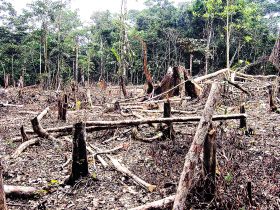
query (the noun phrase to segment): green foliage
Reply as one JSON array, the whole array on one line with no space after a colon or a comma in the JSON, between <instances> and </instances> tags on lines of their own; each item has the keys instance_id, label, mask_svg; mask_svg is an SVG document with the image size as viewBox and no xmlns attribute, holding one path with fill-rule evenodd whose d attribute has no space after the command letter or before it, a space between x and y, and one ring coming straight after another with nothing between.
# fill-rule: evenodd
<instances>
[{"instance_id":1,"label":"green foliage","mask_svg":"<svg viewBox=\"0 0 280 210\"><path fill-rule=\"evenodd\" d=\"M233 177L231 173L229 171L226 176L224 178L227 184L229 184L233 181Z\"/></svg>"},{"instance_id":2,"label":"green foliage","mask_svg":"<svg viewBox=\"0 0 280 210\"><path fill-rule=\"evenodd\" d=\"M39 81L51 81L52 85L58 77L69 82L74 76L73 66L75 66L76 52L78 52L78 67L79 75L84 70L86 79L98 80L101 75L110 81L116 82L117 72L122 62L126 61L129 82L137 83L143 82L143 47L140 40L144 41L147 46L148 67L152 74L155 81L160 80L170 65L183 65L188 68L190 54L194 54L193 70L194 74L201 72L205 65L205 54L209 55L209 68L213 71L224 67L226 51L225 42L226 36L225 32L227 12L230 16L230 55L233 59L232 67L237 67L247 65L263 55L269 55L278 34L277 30L280 20L279 12L280 12L279 0L270 1L250 0L241 0L231 1L229 6L222 0L195 0L191 3L181 3L179 7L175 6L170 0L146 0L146 9L140 11L134 10L128 12L128 21L122 22L119 15L106 11L94 12L91 17L91 24L83 25L76 11L72 11L68 0L37 0L28 5L21 14L17 15L13 5L4 0L0 0L0 30L0 84L3 85L3 75L9 73L17 81L22 74L25 80L25 84L33 84ZM128 38L128 48L124 58L121 52L121 42L122 32L125 27ZM206 44L209 37L209 48L207 51ZM272 72L270 67L267 72Z\"/></svg>"}]
</instances>

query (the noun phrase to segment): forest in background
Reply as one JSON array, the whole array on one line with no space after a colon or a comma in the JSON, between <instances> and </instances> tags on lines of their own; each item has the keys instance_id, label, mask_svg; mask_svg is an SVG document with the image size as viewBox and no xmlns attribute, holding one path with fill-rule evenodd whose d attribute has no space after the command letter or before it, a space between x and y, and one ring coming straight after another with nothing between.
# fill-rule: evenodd
<instances>
[{"instance_id":1,"label":"forest in background","mask_svg":"<svg viewBox=\"0 0 280 210\"><path fill-rule=\"evenodd\" d=\"M258 0L195 0L191 2L182 3L177 7L169 0L149 0L145 1L146 9L140 11L127 9L125 4L117 15L108 11L93 11L90 23L84 25L79 17L78 12L70 9L70 0L37 0L25 7L21 14L17 14L12 4L4 0L0 0L0 85L4 86L4 76L10 74L11 85L16 83L22 75L25 85L32 85L43 81L49 87L57 88L61 81L68 83L73 80L83 83L93 83L102 79L108 82L117 83L120 75L123 75L128 83L137 84L143 84L145 77L143 71L143 60L147 53L147 64L155 82L159 80L165 73L169 66L181 65L188 68L192 65L194 75L201 75L216 71L227 66L227 28L229 33L229 66L234 69L264 60L269 56L279 33L280 11L280 0ZM264 61L250 69L250 74L275 74L276 70L269 64Z\"/></svg>"}]
</instances>

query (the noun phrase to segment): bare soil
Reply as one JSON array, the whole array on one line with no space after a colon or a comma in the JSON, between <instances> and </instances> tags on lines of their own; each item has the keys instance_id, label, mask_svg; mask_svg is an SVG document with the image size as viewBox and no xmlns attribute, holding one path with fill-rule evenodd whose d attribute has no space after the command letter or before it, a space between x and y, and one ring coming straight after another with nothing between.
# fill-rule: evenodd
<instances>
[{"instance_id":1,"label":"bare soil","mask_svg":"<svg viewBox=\"0 0 280 210\"><path fill-rule=\"evenodd\" d=\"M133 139L130 132L122 134L126 128L87 133L87 142L97 146L102 149L111 149L123 143L130 144L127 148L116 152L113 156L134 173L147 182L158 186L154 192L150 192L138 185L131 179L118 172L111 166L105 170L98 161L95 169L93 158L89 154L89 168L92 175L81 180L73 187L61 185L70 173L71 163L65 167L61 167L71 156L72 145L66 141L63 148L46 139L40 139L40 144L31 146L15 159L8 158L22 142L12 140L13 138L20 135L20 128L23 124L26 129L32 129L30 121L37 113L29 114L20 112L25 111L40 112L49 105L51 112L41 120L44 128L51 128L66 125L71 125L82 120L116 120L137 118L124 116L117 112L104 113L102 106L107 102L111 102L119 97L119 89L115 87L108 87L105 91L91 86L92 98L95 108L89 109L85 95L85 90L81 88L77 99L81 101L81 109L77 111L69 111L67 124L57 120L57 94L53 91L45 91L39 88L26 88L23 92L23 96L19 98L17 89L8 89L6 93L2 93L1 101L7 101L12 104L23 104L23 108L13 107L0 107L0 157L4 166L4 183L11 185L31 186L39 188L41 195L34 198L7 198L9 209L128 209L175 194L177 185L184 162L184 158L195 134L197 123L175 124L176 137L174 142L168 139L146 143ZM259 81L260 84L248 83L244 85L253 95L244 97L238 90L223 95L223 99L216 110L216 114L239 113L239 106L241 102L246 102L247 123L252 132L246 136L244 130L239 129L239 122L235 120L216 122L217 130L217 173L216 198L209 204L202 203L197 192L194 192L189 201L197 209L280 209L280 114L270 112L266 88L254 89L256 86L260 87L265 86L264 82ZM180 110L194 110L198 108L197 115L201 113L207 97L207 90L202 99L188 102L181 105L177 103L172 103L172 108ZM139 126L140 133L146 136L153 136L156 130L148 125ZM252 182L253 205L249 204L246 187L248 181ZM136 87L129 87L129 96L136 96L141 90ZM139 112L138 113L147 118L161 116L161 114ZM120 135L118 139L103 144L103 142L115 135ZM72 96L69 110L75 110L75 102ZM93 179L93 172L97 172L97 180ZM104 156L107 162L111 162ZM61 140L65 139L62 135Z\"/></svg>"}]
</instances>

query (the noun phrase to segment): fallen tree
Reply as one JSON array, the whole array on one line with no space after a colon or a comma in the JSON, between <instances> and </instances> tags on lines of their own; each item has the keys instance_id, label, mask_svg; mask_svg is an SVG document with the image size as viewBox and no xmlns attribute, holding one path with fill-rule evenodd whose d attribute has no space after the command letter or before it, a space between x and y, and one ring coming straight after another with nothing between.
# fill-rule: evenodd
<instances>
[{"instance_id":1,"label":"fallen tree","mask_svg":"<svg viewBox=\"0 0 280 210\"><path fill-rule=\"evenodd\" d=\"M215 107L220 97L221 85L217 83L213 83L212 87L208 98L200 121L193 141L187 154L185 158L185 163L180 178L175 198L173 206L173 210L182 210L186 209L186 200L189 193L193 184L193 179L196 167L199 161L201 150L202 152L204 142L210 126L212 120Z\"/></svg>"},{"instance_id":2,"label":"fallen tree","mask_svg":"<svg viewBox=\"0 0 280 210\"><path fill-rule=\"evenodd\" d=\"M200 116L194 116L190 117L179 117L165 118L145 119L128 120L112 121L88 121L85 123L89 126L97 126L95 127L102 126L109 126L107 127L114 126L135 126L143 124L160 123L169 123L173 122L177 123L192 122L198 122L202 119L201 118ZM245 118L248 116L245 114L230 114L226 115L217 115L213 116L213 121L228 120L229 120Z\"/></svg>"}]
</instances>

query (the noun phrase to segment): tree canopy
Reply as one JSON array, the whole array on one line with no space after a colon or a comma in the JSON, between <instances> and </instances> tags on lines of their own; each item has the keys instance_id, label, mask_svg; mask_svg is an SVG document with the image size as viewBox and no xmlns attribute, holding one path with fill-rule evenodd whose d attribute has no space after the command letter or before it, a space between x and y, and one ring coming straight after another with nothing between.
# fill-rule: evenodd
<instances>
[{"instance_id":1,"label":"tree canopy","mask_svg":"<svg viewBox=\"0 0 280 210\"><path fill-rule=\"evenodd\" d=\"M124 18L122 13L116 14L106 11L93 12L90 24L83 24L79 17L78 12L71 10L70 1L64 0L36 0L23 9L22 13L18 14L11 3L4 0L0 0L0 85L4 84L4 75L9 74L14 83L22 76L26 84L30 85L44 80L48 86L56 87L60 80L67 82L72 80L94 82L101 78L109 82L117 82L120 69L125 65L127 81L135 84L144 82L142 41L147 45L147 63L154 80L159 80L165 73L169 66L180 65L189 68L191 55L193 59L193 74L202 74L215 71L226 66L226 38L227 14L229 17L229 46L230 68L237 68L252 63L265 56L269 56L277 39L280 22L280 0L269 1L249 0L228 0L228 6L226 1L196 0L175 6L170 0L149 0L145 2L146 8L140 11L136 10L129 10ZM250 73L275 73L276 69L268 65L262 65L252 69ZM122 47L125 41L125 48Z\"/></svg>"}]
</instances>

